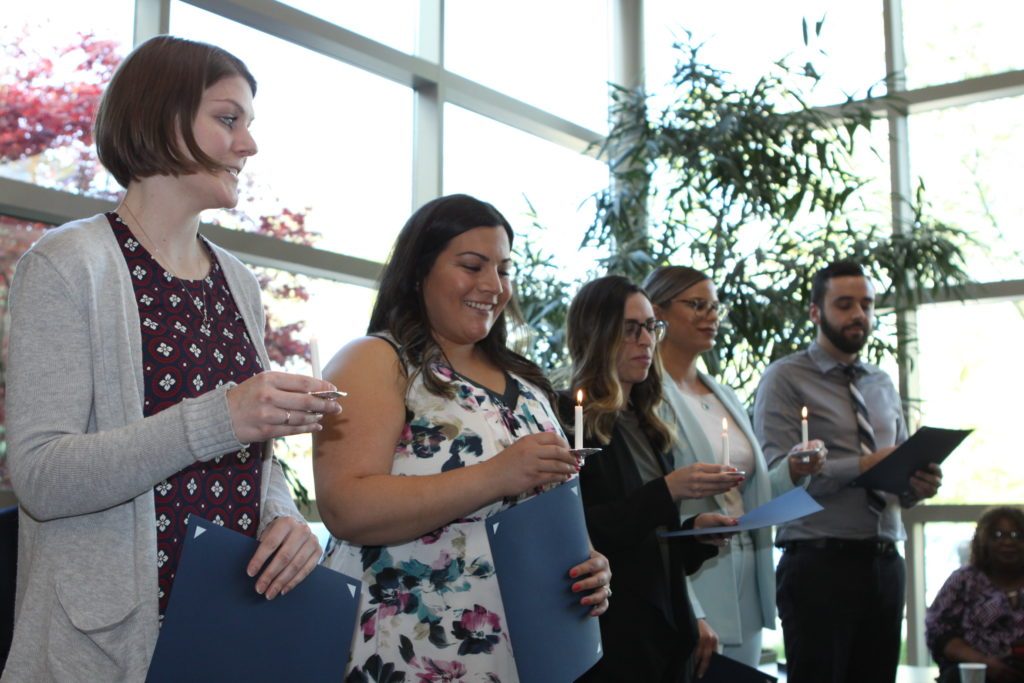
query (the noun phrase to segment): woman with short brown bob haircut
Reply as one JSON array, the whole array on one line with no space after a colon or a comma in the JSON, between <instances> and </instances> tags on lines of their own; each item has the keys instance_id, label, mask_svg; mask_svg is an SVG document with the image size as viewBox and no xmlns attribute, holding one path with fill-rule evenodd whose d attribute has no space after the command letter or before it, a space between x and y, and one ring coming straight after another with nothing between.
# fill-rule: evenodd
<instances>
[{"instance_id":1,"label":"woman with short brown bob haircut","mask_svg":"<svg viewBox=\"0 0 1024 683\"><path fill-rule=\"evenodd\" d=\"M2 681L144 681L173 582L189 513L259 539L259 547L244 570L253 578L253 590L270 599L296 586L315 567L321 548L295 506L269 445L271 438L318 431L323 414L340 412L338 404L309 395L333 386L321 380L265 370L270 364L262 341L265 324L257 281L242 263L197 234L201 211L236 205L238 176L257 147L249 132L256 82L242 62L218 47L161 35L141 45L122 62L103 96L95 127L99 158L127 190L115 210L51 229L20 261L10 292L11 328L8 383L8 459L21 513L15 632Z\"/></svg>"}]
</instances>

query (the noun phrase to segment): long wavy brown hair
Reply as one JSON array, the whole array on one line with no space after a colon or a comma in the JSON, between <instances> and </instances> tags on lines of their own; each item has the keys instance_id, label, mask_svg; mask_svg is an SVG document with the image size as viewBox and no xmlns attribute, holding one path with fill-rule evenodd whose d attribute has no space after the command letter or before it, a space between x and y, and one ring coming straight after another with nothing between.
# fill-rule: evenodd
<instances>
[{"instance_id":1,"label":"long wavy brown hair","mask_svg":"<svg viewBox=\"0 0 1024 683\"><path fill-rule=\"evenodd\" d=\"M987 574L993 569L992 548L994 541L991 536L1000 520L1008 520L1015 525L1019 533L1024 533L1024 512L1021 508L1012 506L1000 506L987 509L979 519L974 536L971 542L970 564ZM1024 565L1017 568L1019 572L1024 572Z\"/></svg>"},{"instance_id":2,"label":"long wavy brown hair","mask_svg":"<svg viewBox=\"0 0 1024 683\"><path fill-rule=\"evenodd\" d=\"M397 237L388 260L381 273L378 294L367 330L368 334L389 333L396 341L409 381L422 372L424 384L430 393L448 398L454 397L454 386L423 370L436 362L447 362L430 326L421 286L439 255L456 236L479 227L500 227L505 231L511 248L515 234L506 218L491 204L463 194L439 197L425 204L411 216ZM508 347L508 320L519 326L524 324L514 295L495 321L487 336L476 344L497 367L506 372L513 372L543 390L551 402L555 398L550 382L537 365Z\"/></svg>"},{"instance_id":3,"label":"long wavy brown hair","mask_svg":"<svg viewBox=\"0 0 1024 683\"><path fill-rule=\"evenodd\" d=\"M673 436L671 429L656 413L662 398L662 371L658 354L653 354L653 363L645 380L633 386L629 396L624 395L618 376L617 365L618 355L624 341L625 307L628 297L638 293L647 296L643 289L621 276L607 276L588 283L582 287L570 305L567 323L568 348L573 362L572 391L582 388L585 394L584 431L604 443L610 442L617 414L630 405L637 414L641 428L656 452L665 452L670 446Z\"/></svg>"}]
</instances>

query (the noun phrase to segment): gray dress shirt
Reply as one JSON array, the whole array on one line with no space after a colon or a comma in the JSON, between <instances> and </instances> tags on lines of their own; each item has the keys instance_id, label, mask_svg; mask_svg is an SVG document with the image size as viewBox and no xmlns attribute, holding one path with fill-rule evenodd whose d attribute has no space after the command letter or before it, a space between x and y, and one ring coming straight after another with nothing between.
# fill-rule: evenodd
<instances>
[{"instance_id":1,"label":"gray dress shirt","mask_svg":"<svg viewBox=\"0 0 1024 683\"><path fill-rule=\"evenodd\" d=\"M806 406L809 412L809 438L823 440L829 452L823 470L812 478L806 490L825 510L780 526L776 542L822 538L904 540L905 534L900 513L900 499L892 494L881 493L886 502L885 510L877 511L870 508L867 490L848 486L859 473L860 446L855 414L843 365L815 342L807 349L772 363L765 372L757 391L754 408L754 429L770 467L786 466L785 457L790 448L801 440L801 407ZM856 383L865 400L878 448L900 444L907 439L907 430L898 394L889 376L876 366L858 360L854 363L859 372Z\"/></svg>"}]
</instances>

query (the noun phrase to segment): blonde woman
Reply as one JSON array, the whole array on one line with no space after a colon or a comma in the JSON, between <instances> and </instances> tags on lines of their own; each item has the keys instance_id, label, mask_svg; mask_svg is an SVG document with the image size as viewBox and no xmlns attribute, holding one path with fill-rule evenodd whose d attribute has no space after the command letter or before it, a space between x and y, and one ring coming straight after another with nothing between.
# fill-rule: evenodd
<instances>
[{"instance_id":1,"label":"blonde woman","mask_svg":"<svg viewBox=\"0 0 1024 683\"><path fill-rule=\"evenodd\" d=\"M737 488L708 497L685 499L680 505L685 514L712 512L739 516L798 485L821 468L825 454L822 442L813 442L808 448L818 452L805 463L802 457L789 459L785 465L769 471L744 407L733 391L697 369L698 356L713 347L724 313L714 284L704 273L685 266L666 266L653 271L643 284L653 303L656 317L668 324L666 339L657 348L666 373L663 389L665 419L677 429L672 453L678 465L724 464L721 435L723 419L728 427L730 451L727 462L746 473L746 478ZM711 645L717 638L727 656L755 667L759 663L763 628L775 628L775 586L770 528L739 534L727 548L690 578L694 607L702 622L703 656L710 656Z\"/></svg>"}]
</instances>

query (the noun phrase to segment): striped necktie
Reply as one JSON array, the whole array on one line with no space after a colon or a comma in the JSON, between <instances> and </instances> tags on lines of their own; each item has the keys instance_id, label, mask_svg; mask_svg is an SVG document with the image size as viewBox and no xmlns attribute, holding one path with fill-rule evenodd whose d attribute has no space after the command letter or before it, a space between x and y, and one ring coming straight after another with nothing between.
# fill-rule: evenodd
<instances>
[{"instance_id":1,"label":"striped necktie","mask_svg":"<svg viewBox=\"0 0 1024 683\"><path fill-rule=\"evenodd\" d=\"M858 436L862 455L869 455L877 450L874 431L870 423L868 410L862 394L855 384L859 373L857 367L853 365L845 365L842 370L849 380L848 385L857 422Z\"/></svg>"},{"instance_id":2,"label":"striped necktie","mask_svg":"<svg viewBox=\"0 0 1024 683\"><path fill-rule=\"evenodd\" d=\"M855 384L861 370L856 365L845 365L841 367L848 380L848 386L856 418L858 438L862 457L877 451L874 431L869 419L869 413L863 395ZM886 502L882 495L876 491L868 489L867 493L869 506L878 513L885 508Z\"/></svg>"}]
</instances>

